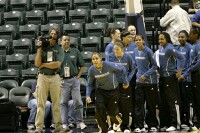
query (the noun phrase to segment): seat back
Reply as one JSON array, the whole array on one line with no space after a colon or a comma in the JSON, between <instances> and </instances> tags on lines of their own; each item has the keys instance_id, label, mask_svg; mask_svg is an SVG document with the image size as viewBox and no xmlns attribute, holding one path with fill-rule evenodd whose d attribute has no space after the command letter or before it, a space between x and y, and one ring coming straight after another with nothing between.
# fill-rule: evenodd
<instances>
[{"instance_id":1,"label":"seat back","mask_svg":"<svg viewBox=\"0 0 200 133\"><path fill-rule=\"evenodd\" d=\"M116 22L118 21L111 23L108 24L108 28L112 28L119 29L121 32L125 30L125 25L126 27L125 22L120 21Z\"/></svg>"},{"instance_id":2,"label":"seat back","mask_svg":"<svg viewBox=\"0 0 200 133\"><path fill-rule=\"evenodd\" d=\"M8 90L2 87L0 87L0 99L8 98Z\"/></svg>"},{"instance_id":3,"label":"seat back","mask_svg":"<svg viewBox=\"0 0 200 133\"><path fill-rule=\"evenodd\" d=\"M20 26L19 29L19 37L21 38L36 39L38 37L40 28L39 25L31 24L25 24L27 25Z\"/></svg>"},{"instance_id":4,"label":"seat back","mask_svg":"<svg viewBox=\"0 0 200 133\"><path fill-rule=\"evenodd\" d=\"M68 11L68 10L72 9L71 5L72 7L72 0L53 0L53 9L59 9Z\"/></svg>"},{"instance_id":5,"label":"seat back","mask_svg":"<svg viewBox=\"0 0 200 133\"><path fill-rule=\"evenodd\" d=\"M113 9L113 17L114 21L122 21L123 22L124 21L125 23L125 8L119 8L117 9Z\"/></svg>"},{"instance_id":6,"label":"seat back","mask_svg":"<svg viewBox=\"0 0 200 133\"><path fill-rule=\"evenodd\" d=\"M16 55L16 53L20 53L26 55L30 55L28 54L32 53L32 39L22 38L18 40L13 40L13 51Z\"/></svg>"},{"instance_id":7,"label":"seat back","mask_svg":"<svg viewBox=\"0 0 200 133\"><path fill-rule=\"evenodd\" d=\"M30 6L30 0L10 0L10 7L11 11L25 11L29 10Z\"/></svg>"},{"instance_id":8,"label":"seat back","mask_svg":"<svg viewBox=\"0 0 200 133\"><path fill-rule=\"evenodd\" d=\"M10 40L2 39L0 39L0 55L5 55L9 54L11 44Z\"/></svg>"},{"instance_id":9,"label":"seat back","mask_svg":"<svg viewBox=\"0 0 200 133\"><path fill-rule=\"evenodd\" d=\"M32 88L32 84L36 82L38 80L34 79L26 79L28 80L24 80L21 85L21 87L27 87L31 89Z\"/></svg>"},{"instance_id":10,"label":"seat back","mask_svg":"<svg viewBox=\"0 0 200 133\"><path fill-rule=\"evenodd\" d=\"M46 11L51 10L52 3L51 2L53 1L49 0L32 0L32 9L35 10L39 10Z\"/></svg>"},{"instance_id":11,"label":"seat back","mask_svg":"<svg viewBox=\"0 0 200 133\"><path fill-rule=\"evenodd\" d=\"M12 68L20 71L21 73L21 70L27 68L27 60L28 62L27 56L22 54L16 53L17 54L7 55L6 54L6 58L7 68Z\"/></svg>"},{"instance_id":12,"label":"seat back","mask_svg":"<svg viewBox=\"0 0 200 133\"><path fill-rule=\"evenodd\" d=\"M103 22L105 23L99 22L93 22L91 23L86 23L85 28L86 36L93 36L100 37L105 35L105 30L107 26L107 23Z\"/></svg>"},{"instance_id":13,"label":"seat back","mask_svg":"<svg viewBox=\"0 0 200 133\"><path fill-rule=\"evenodd\" d=\"M101 37L89 36L91 37L81 38L81 49L82 51L86 51L99 52L101 47Z\"/></svg>"},{"instance_id":14,"label":"seat back","mask_svg":"<svg viewBox=\"0 0 200 133\"><path fill-rule=\"evenodd\" d=\"M0 12L4 12L8 11L9 7L8 4L9 6L9 1L7 0L1 0L0 3Z\"/></svg>"},{"instance_id":15,"label":"seat back","mask_svg":"<svg viewBox=\"0 0 200 133\"><path fill-rule=\"evenodd\" d=\"M17 86L19 87L12 88L9 93L9 99L15 103L17 107L18 106L23 107L27 107L27 103L28 103L30 97L31 91L28 87L21 87Z\"/></svg>"},{"instance_id":16,"label":"seat back","mask_svg":"<svg viewBox=\"0 0 200 133\"><path fill-rule=\"evenodd\" d=\"M47 21L48 23L52 23L63 24L68 22L67 16L66 15L66 11L65 10L55 9L57 10L47 11Z\"/></svg>"},{"instance_id":17,"label":"seat back","mask_svg":"<svg viewBox=\"0 0 200 133\"><path fill-rule=\"evenodd\" d=\"M12 11L8 12L5 12L4 15L4 22L5 24L18 25L23 25L24 23L24 13L19 11Z\"/></svg>"},{"instance_id":18,"label":"seat back","mask_svg":"<svg viewBox=\"0 0 200 133\"><path fill-rule=\"evenodd\" d=\"M0 39L4 39L11 40L16 39L16 38L18 31L18 26L14 25L6 24L8 25L4 25L0 26Z\"/></svg>"},{"instance_id":19,"label":"seat back","mask_svg":"<svg viewBox=\"0 0 200 133\"><path fill-rule=\"evenodd\" d=\"M13 88L17 87L18 86L18 82L15 80L10 80L12 79L8 80L4 80L0 82L0 87L2 87L8 90L9 91Z\"/></svg>"},{"instance_id":20,"label":"seat back","mask_svg":"<svg viewBox=\"0 0 200 133\"><path fill-rule=\"evenodd\" d=\"M89 22L89 17L88 19L89 15L89 11L86 9L75 9L73 10L69 10L69 22L75 22L80 23L85 22L85 23Z\"/></svg>"},{"instance_id":21,"label":"seat back","mask_svg":"<svg viewBox=\"0 0 200 133\"><path fill-rule=\"evenodd\" d=\"M74 23L64 24L63 27L63 33L67 33L68 34L72 37L82 37L83 35L83 25L85 24L80 23L76 23L72 22Z\"/></svg>"},{"instance_id":22,"label":"seat back","mask_svg":"<svg viewBox=\"0 0 200 133\"><path fill-rule=\"evenodd\" d=\"M22 70L22 80L29 79L35 79L37 76L38 72L38 68L34 67L30 67L30 68Z\"/></svg>"},{"instance_id":23,"label":"seat back","mask_svg":"<svg viewBox=\"0 0 200 133\"><path fill-rule=\"evenodd\" d=\"M32 11L27 11L25 14L25 20L27 24L36 24L34 25L42 24L46 23L46 18L44 12L45 11L37 10L30 10Z\"/></svg>"},{"instance_id":24,"label":"seat back","mask_svg":"<svg viewBox=\"0 0 200 133\"><path fill-rule=\"evenodd\" d=\"M92 55L93 52L89 51L85 51L81 52L81 53L86 64L87 63L91 63L91 59Z\"/></svg>"},{"instance_id":25,"label":"seat back","mask_svg":"<svg viewBox=\"0 0 200 133\"><path fill-rule=\"evenodd\" d=\"M74 3L73 7L74 5L74 9L92 9L93 7L93 1L91 0L74 0L73 5Z\"/></svg>"},{"instance_id":26,"label":"seat back","mask_svg":"<svg viewBox=\"0 0 200 133\"><path fill-rule=\"evenodd\" d=\"M91 18L93 22L110 22L111 20L111 10L110 9L102 8L99 8L91 10Z\"/></svg>"},{"instance_id":27,"label":"seat back","mask_svg":"<svg viewBox=\"0 0 200 133\"><path fill-rule=\"evenodd\" d=\"M15 80L18 82L20 82L20 76L21 76L18 70L12 69L13 68L9 69L5 69L0 71L0 80L14 79Z\"/></svg>"},{"instance_id":28,"label":"seat back","mask_svg":"<svg viewBox=\"0 0 200 133\"><path fill-rule=\"evenodd\" d=\"M103 8L112 9L114 6L114 1L112 0L94 0L95 9L96 8Z\"/></svg>"}]
</instances>

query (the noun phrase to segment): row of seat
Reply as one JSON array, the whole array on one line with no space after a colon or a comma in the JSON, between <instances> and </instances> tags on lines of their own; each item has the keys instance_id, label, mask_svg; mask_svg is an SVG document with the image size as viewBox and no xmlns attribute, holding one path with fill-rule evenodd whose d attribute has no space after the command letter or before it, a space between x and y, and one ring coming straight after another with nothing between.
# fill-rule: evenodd
<instances>
[{"instance_id":1,"label":"row of seat","mask_svg":"<svg viewBox=\"0 0 200 133\"><path fill-rule=\"evenodd\" d=\"M60 31L60 35L64 34L68 34L73 37L80 37L95 36L99 37L101 36L105 36L106 30L110 28L116 28L122 31L125 30L125 22L119 21L118 22L108 23L97 22L89 23L77 23L61 24L49 23L45 25L37 25L29 24L22 26L11 25L9 24L0 26L0 39L15 40L21 38L36 39L39 35L46 34L48 33L49 29L53 27L58 29Z\"/></svg>"},{"instance_id":2,"label":"row of seat","mask_svg":"<svg viewBox=\"0 0 200 133\"><path fill-rule=\"evenodd\" d=\"M23 12L19 11L15 11L5 12L0 14L0 25L7 24L19 25L30 24L42 24L51 23L64 24L72 22L83 22L87 23L94 22L107 22L124 21L125 19L125 8L114 9L98 8L97 9L89 10L85 9L65 10L56 9L56 10L49 11L35 10Z\"/></svg>"},{"instance_id":3,"label":"row of seat","mask_svg":"<svg viewBox=\"0 0 200 133\"><path fill-rule=\"evenodd\" d=\"M20 54L29 55L29 56L36 53L36 47L37 39L32 39L23 38L16 40L12 40L0 39L0 55L3 56L9 55L10 57L11 55L15 56L15 54ZM109 37L101 37L89 36L84 38L74 37L70 37L70 41L71 47L74 47L79 49L79 51L87 51L100 52L104 52L105 48L107 45L107 44L111 42L111 38ZM60 38L58 41L58 44L60 44Z\"/></svg>"},{"instance_id":4,"label":"row of seat","mask_svg":"<svg viewBox=\"0 0 200 133\"><path fill-rule=\"evenodd\" d=\"M1 0L0 3L0 10L1 12L14 11L21 11L38 10L46 10L60 9L67 10L81 8L89 9L102 8L109 8L111 9L120 7L124 7L124 0Z\"/></svg>"},{"instance_id":5,"label":"row of seat","mask_svg":"<svg viewBox=\"0 0 200 133\"><path fill-rule=\"evenodd\" d=\"M26 69L30 67L34 67L35 65L34 66L34 61L36 54L30 55L17 54L19 53L15 54L9 55L2 56L4 55L0 56L0 70L6 69L7 68L11 68L21 71L24 69ZM33 70L35 69L32 70L37 71L37 69ZM30 75L31 73L32 69L31 71L30 69ZM34 73L37 74L37 73L38 72ZM9 69L8 72L10 71Z\"/></svg>"},{"instance_id":6,"label":"row of seat","mask_svg":"<svg viewBox=\"0 0 200 133\"><path fill-rule=\"evenodd\" d=\"M4 88L2 89L4 90L0 89L0 99L4 98L8 98L9 96L9 92L11 89L15 88L19 87L17 88L24 87L29 88L31 91L32 85L35 81L36 82L37 79L33 78L29 78L31 79L27 79L23 80L20 84L17 80L12 79L8 79L0 81L0 88ZM80 78L80 88L81 94L83 94L84 97L86 92L87 80L85 78Z\"/></svg>"},{"instance_id":7,"label":"row of seat","mask_svg":"<svg viewBox=\"0 0 200 133\"><path fill-rule=\"evenodd\" d=\"M28 107L27 106L31 93L32 84L37 81L35 80L37 79L30 79L24 80L21 84L21 86L19 86L19 84L16 80L10 79L6 80L4 80L0 82L0 99L8 98L16 104L16 106L18 106L22 113L22 122L22 126L26 128L27 118L28 118L29 114L27 111L28 111ZM85 100L86 90L87 82L85 78L80 78L80 90L83 102L84 102L84 113L86 118L87 108L87 103L86 105ZM25 115L26 118L23 119L24 115L23 113L28 113L28 114Z\"/></svg>"},{"instance_id":8,"label":"row of seat","mask_svg":"<svg viewBox=\"0 0 200 133\"><path fill-rule=\"evenodd\" d=\"M21 54L17 53L10 55L0 56L0 70L2 70L7 68L11 69L10 68L17 70L22 71L22 73L26 74L26 71L23 72L24 69L27 69L27 74L36 76L37 74L37 68L33 68L35 67L34 62L36 54L26 55ZM91 64L91 57L93 52L89 51L83 51L81 53L85 62L85 67L89 67ZM105 59L105 55L106 54L102 53L102 58ZM13 70L7 70L8 74L9 73ZM0 72L1 76L3 74L5 74ZM14 74L19 72L13 72ZM7 74L6 72L5 75Z\"/></svg>"}]
</instances>

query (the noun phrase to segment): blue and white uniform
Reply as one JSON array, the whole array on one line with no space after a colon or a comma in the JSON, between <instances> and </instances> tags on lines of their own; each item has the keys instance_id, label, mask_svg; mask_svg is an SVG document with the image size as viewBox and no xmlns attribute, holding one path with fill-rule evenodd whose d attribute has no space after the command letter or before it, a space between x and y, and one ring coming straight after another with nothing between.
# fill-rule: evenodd
<instances>
[{"instance_id":1,"label":"blue and white uniform","mask_svg":"<svg viewBox=\"0 0 200 133\"><path fill-rule=\"evenodd\" d=\"M111 119L111 122L117 124L121 123L122 121L121 119L118 115L118 103L119 97L118 86L118 82L116 76L117 73L120 74L124 75L123 82L126 86L129 83L126 74L126 70L124 66L116 64L111 62L106 62L106 61L102 63L102 68L99 70L93 65L89 68L88 73L88 85L86 89L86 96L89 97L90 97L92 89L94 88L94 82L96 83L96 87L95 91L96 99L95 103L96 107L96 116L95 114L98 123L101 128L102 132L107 132L108 128L108 126L106 122L106 112L107 112Z\"/></svg>"},{"instance_id":2,"label":"blue and white uniform","mask_svg":"<svg viewBox=\"0 0 200 133\"><path fill-rule=\"evenodd\" d=\"M189 126L193 126L192 122L193 116L193 111L190 110L193 110L192 103L192 90L191 81L191 77L192 76L188 75L185 81L181 80L179 80L179 85L181 100L181 123ZM187 43L183 46L180 45L176 47L179 52L185 57L185 62L184 67L182 73L183 75L186 72L188 67L189 67L190 61L190 52L192 48L192 45L189 43ZM180 62L181 61L177 60L177 64L180 64Z\"/></svg>"},{"instance_id":3,"label":"blue and white uniform","mask_svg":"<svg viewBox=\"0 0 200 133\"><path fill-rule=\"evenodd\" d=\"M183 68L185 63L185 59L183 55L175 49L175 48L172 44L168 43L165 47L161 46L159 46L159 54L160 70L159 68L160 76L159 85L161 101L160 107L160 126L161 128L167 126L167 127L171 126L180 128L180 112L179 108L180 102L180 94L178 84L178 80L176 77L177 69L182 68ZM176 64L176 60L178 60L181 62L178 64Z\"/></svg>"},{"instance_id":4,"label":"blue and white uniform","mask_svg":"<svg viewBox=\"0 0 200 133\"><path fill-rule=\"evenodd\" d=\"M122 121L121 130L124 131L126 129L131 130L129 129L130 125L128 125L132 122L130 118L132 105L131 98L131 88L129 87L125 89L123 87L123 83L124 75L120 74L116 74L117 79L119 83L120 100L119 101L119 110L121 114L122 112ZM122 57L118 57L114 54L116 53L112 53L107 56L106 61L114 62L115 64L119 64L124 66L126 69L126 74L128 78L128 82L130 82L134 74L134 67L133 60L131 56L125 53L124 53Z\"/></svg>"},{"instance_id":5,"label":"blue and white uniform","mask_svg":"<svg viewBox=\"0 0 200 133\"><path fill-rule=\"evenodd\" d=\"M156 128L158 126L158 122L156 118L156 108L158 105L158 100L157 102L158 97L157 82L157 76L156 74L157 66L156 62L154 58L153 51L149 48L146 46L145 45L143 50L140 50L137 48L134 49L134 59L138 70L136 75L136 79L135 98L135 128L140 128L140 129L144 128L144 121L143 123L145 116L144 114L145 110L144 108L145 100L147 105L146 106L148 111L147 118L151 118L151 121L147 121L147 124L149 127L150 130L152 126ZM143 81L140 80L141 76L145 76L146 79Z\"/></svg>"},{"instance_id":6,"label":"blue and white uniform","mask_svg":"<svg viewBox=\"0 0 200 133\"><path fill-rule=\"evenodd\" d=\"M193 97L194 106L195 112L197 116L197 122L196 124L197 128L200 128L200 102L199 98L200 92L200 84L199 80L200 74L200 42L196 42L198 43L193 44L193 46L190 53L190 65L187 70L184 74L185 77L187 77L187 75L191 74L192 83Z\"/></svg>"}]
</instances>

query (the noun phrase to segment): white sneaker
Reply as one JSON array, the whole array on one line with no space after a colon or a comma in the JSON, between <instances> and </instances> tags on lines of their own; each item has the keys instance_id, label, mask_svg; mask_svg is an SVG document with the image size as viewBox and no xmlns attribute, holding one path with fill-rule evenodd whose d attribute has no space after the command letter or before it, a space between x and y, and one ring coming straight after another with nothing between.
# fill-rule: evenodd
<instances>
[{"instance_id":1,"label":"white sneaker","mask_svg":"<svg viewBox=\"0 0 200 133\"><path fill-rule=\"evenodd\" d=\"M121 123L118 124L118 125L114 123L113 126L113 130L116 131L120 128Z\"/></svg>"},{"instance_id":2,"label":"white sneaker","mask_svg":"<svg viewBox=\"0 0 200 133\"><path fill-rule=\"evenodd\" d=\"M150 127L152 128L148 131L153 132L157 132L157 128L153 127Z\"/></svg>"},{"instance_id":3,"label":"white sneaker","mask_svg":"<svg viewBox=\"0 0 200 133\"><path fill-rule=\"evenodd\" d=\"M121 132L121 128L119 128L118 127L117 132Z\"/></svg>"},{"instance_id":4,"label":"white sneaker","mask_svg":"<svg viewBox=\"0 0 200 133\"><path fill-rule=\"evenodd\" d=\"M123 133L130 133L132 132L128 129L125 129Z\"/></svg>"},{"instance_id":5,"label":"white sneaker","mask_svg":"<svg viewBox=\"0 0 200 133\"><path fill-rule=\"evenodd\" d=\"M146 130L147 129L143 128L142 127L141 132L146 132Z\"/></svg>"},{"instance_id":6,"label":"white sneaker","mask_svg":"<svg viewBox=\"0 0 200 133\"><path fill-rule=\"evenodd\" d=\"M84 129L87 127L82 121L81 123L77 124L77 128Z\"/></svg>"},{"instance_id":7,"label":"white sneaker","mask_svg":"<svg viewBox=\"0 0 200 133\"><path fill-rule=\"evenodd\" d=\"M33 124L27 124L27 128L30 130L35 129L35 125Z\"/></svg>"},{"instance_id":8,"label":"white sneaker","mask_svg":"<svg viewBox=\"0 0 200 133\"><path fill-rule=\"evenodd\" d=\"M133 131L136 133L140 133L141 132L140 128L137 128Z\"/></svg>"},{"instance_id":9,"label":"white sneaker","mask_svg":"<svg viewBox=\"0 0 200 133\"><path fill-rule=\"evenodd\" d=\"M144 122L144 128L146 128L147 130L148 126L146 123L147 122Z\"/></svg>"},{"instance_id":10,"label":"white sneaker","mask_svg":"<svg viewBox=\"0 0 200 133\"><path fill-rule=\"evenodd\" d=\"M66 130L70 130L67 124L63 124L63 128Z\"/></svg>"},{"instance_id":11,"label":"white sneaker","mask_svg":"<svg viewBox=\"0 0 200 133\"><path fill-rule=\"evenodd\" d=\"M114 130L110 130L106 133L115 133L115 131Z\"/></svg>"},{"instance_id":12,"label":"white sneaker","mask_svg":"<svg viewBox=\"0 0 200 133\"><path fill-rule=\"evenodd\" d=\"M166 126L161 128L160 129L161 132L165 132L167 128Z\"/></svg>"},{"instance_id":13,"label":"white sneaker","mask_svg":"<svg viewBox=\"0 0 200 133\"><path fill-rule=\"evenodd\" d=\"M189 130L190 128L188 125L184 124L182 124L181 127L183 130Z\"/></svg>"},{"instance_id":14,"label":"white sneaker","mask_svg":"<svg viewBox=\"0 0 200 133\"><path fill-rule=\"evenodd\" d=\"M168 132L176 131L176 128L173 126L171 126L165 130Z\"/></svg>"},{"instance_id":15,"label":"white sneaker","mask_svg":"<svg viewBox=\"0 0 200 133\"><path fill-rule=\"evenodd\" d=\"M198 131L198 128L195 126L193 126L192 129L192 131Z\"/></svg>"},{"instance_id":16,"label":"white sneaker","mask_svg":"<svg viewBox=\"0 0 200 133\"><path fill-rule=\"evenodd\" d=\"M51 124L50 129L55 129L55 124Z\"/></svg>"}]
</instances>

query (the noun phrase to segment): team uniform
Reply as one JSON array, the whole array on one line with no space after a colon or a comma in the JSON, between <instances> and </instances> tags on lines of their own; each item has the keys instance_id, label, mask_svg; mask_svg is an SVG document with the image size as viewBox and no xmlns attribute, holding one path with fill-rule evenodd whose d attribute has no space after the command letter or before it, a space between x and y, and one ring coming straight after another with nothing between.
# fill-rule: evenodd
<instances>
[{"instance_id":1,"label":"team uniform","mask_svg":"<svg viewBox=\"0 0 200 133\"><path fill-rule=\"evenodd\" d=\"M135 100L134 96L135 98L135 92L136 78L136 74L134 74L130 82L130 86L132 89L131 88L132 94L132 116L134 119L134 109L135 105L134 98ZM125 47L124 48L124 53L129 54L132 58L133 60L134 58L134 49L137 47L135 43L133 41L132 43ZM133 120L131 127L131 129L134 129L134 122Z\"/></svg>"},{"instance_id":2,"label":"team uniform","mask_svg":"<svg viewBox=\"0 0 200 133\"><path fill-rule=\"evenodd\" d=\"M192 84L193 99L195 112L197 116L197 125L196 125L199 129L200 127L200 102L199 98L200 92L200 84L199 80L200 74L200 42L196 42L198 43L194 44L191 50L190 55L190 65L186 72L185 71L184 77L187 77L188 74L191 74Z\"/></svg>"},{"instance_id":3,"label":"team uniform","mask_svg":"<svg viewBox=\"0 0 200 133\"><path fill-rule=\"evenodd\" d=\"M191 81L191 77L189 74L186 79L187 80L179 80L179 86L181 97L181 122L182 124L186 124L191 126L193 125L192 120L193 116L192 99L192 94ZM183 74L184 74L189 66L190 60L190 53L192 46L191 44L187 43L183 46L179 45L178 47L177 45L177 50L184 56L186 61L185 62L184 67L182 73ZM180 63L178 59L177 62L178 65Z\"/></svg>"},{"instance_id":4,"label":"team uniform","mask_svg":"<svg viewBox=\"0 0 200 133\"><path fill-rule=\"evenodd\" d=\"M158 98L157 79L156 71L157 67L156 62L154 58L153 53L151 49L145 46L143 50L141 51L138 50L138 48L135 48L134 51L134 59L138 70L136 75L136 79L135 98L135 124L135 128L143 129L144 127L144 117L145 119L144 112L145 112L144 107L145 102L146 100L146 105L148 112L146 117L148 118L146 122L150 130L152 126L153 127L157 128L158 124L158 121L156 115L156 109L158 106ZM140 78L143 74L146 78L145 81L141 81Z\"/></svg>"},{"instance_id":5,"label":"team uniform","mask_svg":"<svg viewBox=\"0 0 200 133\"><path fill-rule=\"evenodd\" d=\"M122 113L122 119L121 130L124 131L125 129L129 130L131 122L132 124L131 111L132 107L131 94L131 87L129 86L128 88L124 89L123 86L123 79L124 75L120 74L116 74L117 80L119 84L119 90L120 94L119 103L119 112ZM122 57L120 57L120 58L115 55L115 53L112 53L107 56L106 61L113 62L116 64L120 64L124 66L126 69L126 73L128 80L128 82L130 82L134 74L134 67L133 60L129 54L124 53Z\"/></svg>"},{"instance_id":6,"label":"team uniform","mask_svg":"<svg viewBox=\"0 0 200 133\"><path fill-rule=\"evenodd\" d=\"M165 47L159 46L159 59L160 67L159 71L160 75L159 85L160 95L161 101L159 109L160 109L160 126L161 128L167 126L167 127L172 126L176 128L180 128L180 113L179 109L180 101L180 95L178 87L178 80L175 75L177 73L177 69L182 68L184 68L185 61L184 56L177 51L172 44L168 43ZM179 65L176 65L176 60L177 58L180 62Z\"/></svg>"},{"instance_id":7,"label":"team uniform","mask_svg":"<svg viewBox=\"0 0 200 133\"><path fill-rule=\"evenodd\" d=\"M96 109L96 117L98 124L100 127L103 133L107 133L108 129L108 125L106 122L106 112L107 112L111 119L111 122L117 124L121 124L122 120L121 119L118 115L118 108L119 94L118 87L119 83L117 82L116 73L119 73L125 76L123 78L123 83L127 85L129 83L126 74L126 68L121 65L115 64L111 62L106 62L106 61L101 65L103 65L101 70L99 70L93 65L89 68L88 73L88 85L86 89L86 96L89 97L90 97L92 89L93 89L94 85L94 81L96 82L95 93L96 99L95 103Z\"/></svg>"}]
</instances>

